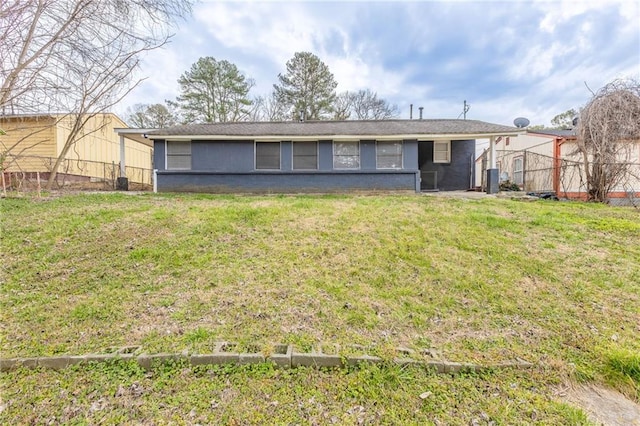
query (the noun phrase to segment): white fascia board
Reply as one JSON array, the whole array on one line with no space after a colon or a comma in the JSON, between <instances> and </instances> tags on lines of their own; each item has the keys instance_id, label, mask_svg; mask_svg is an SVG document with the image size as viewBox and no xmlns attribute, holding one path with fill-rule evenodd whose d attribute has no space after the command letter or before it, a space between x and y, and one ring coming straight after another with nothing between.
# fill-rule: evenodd
<instances>
[{"instance_id":1,"label":"white fascia board","mask_svg":"<svg viewBox=\"0 0 640 426\"><path fill-rule=\"evenodd\" d=\"M384 135L307 135L303 136L295 135L191 135L149 135L149 139L160 139L177 141L184 140L241 140L264 141L313 141L322 140L345 141L368 140L421 140L425 141L438 140L453 140L482 139L501 136L517 136L525 132L517 132L485 133L463 134L406 134Z\"/></svg>"}]
</instances>

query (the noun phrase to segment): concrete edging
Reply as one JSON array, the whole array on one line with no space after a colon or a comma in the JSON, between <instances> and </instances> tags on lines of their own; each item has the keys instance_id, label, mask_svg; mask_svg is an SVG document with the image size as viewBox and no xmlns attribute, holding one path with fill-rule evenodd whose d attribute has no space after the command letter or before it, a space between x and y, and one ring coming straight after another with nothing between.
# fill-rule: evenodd
<instances>
[{"instance_id":1,"label":"concrete edging","mask_svg":"<svg viewBox=\"0 0 640 426\"><path fill-rule=\"evenodd\" d=\"M271 350L248 352L234 352L238 345L230 342L220 342L215 345L215 352L202 354L176 353L162 353L152 354L140 353L140 347L130 346L119 348L112 348L112 352L104 354L65 355L46 357L0 358L0 372L20 368L34 369L39 367L60 370L73 365L120 360L135 360L143 369L150 370L155 364L173 361L185 361L192 365L217 365L232 364L239 365L272 363L281 368L311 367L318 368L341 368L363 364L378 364L384 361L381 357L368 355L368 348L357 345L346 346L347 352L359 353L359 355L340 355L340 346L334 344L334 349L328 353L319 346L314 348L309 352L299 352L294 349L294 345L279 344L273 346ZM519 359L512 362L506 362L489 365L453 362L440 359L434 350L417 351L401 347L395 349L400 356L392 359L396 364L421 366L431 369L440 374L483 371L493 369L528 369L534 367L532 363ZM432 360L425 360L426 357L437 358Z\"/></svg>"}]
</instances>

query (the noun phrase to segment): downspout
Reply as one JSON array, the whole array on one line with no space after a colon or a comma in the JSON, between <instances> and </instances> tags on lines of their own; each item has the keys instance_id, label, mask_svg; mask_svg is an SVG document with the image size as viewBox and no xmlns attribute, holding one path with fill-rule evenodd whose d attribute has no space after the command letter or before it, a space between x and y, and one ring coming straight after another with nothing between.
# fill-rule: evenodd
<instances>
[{"instance_id":1,"label":"downspout","mask_svg":"<svg viewBox=\"0 0 640 426\"><path fill-rule=\"evenodd\" d=\"M470 176L469 189L473 189L474 188L475 170L475 154L470 154Z\"/></svg>"}]
</instances>

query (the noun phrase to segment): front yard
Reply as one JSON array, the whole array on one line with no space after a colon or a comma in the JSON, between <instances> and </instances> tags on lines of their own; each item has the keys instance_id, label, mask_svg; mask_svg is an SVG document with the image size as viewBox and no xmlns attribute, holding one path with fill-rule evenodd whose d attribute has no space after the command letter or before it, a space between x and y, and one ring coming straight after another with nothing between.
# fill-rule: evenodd
<instances>
[{"instance_id":1,"label":"front yard","mask_svg":"<svg viewBox=\"0 0 640 426\"><path fill-rule=\"evenodd\" d=\"M364 344L385 358L399 345L417 349L433 348L448 360L488 364L522 358L537 365L533 372L492 372L469 376L437 376L417 369L373 366L340 373L302 369L284 372L266 367L195 370L179 365L147 373L127 364L72 368L62 372L21 370L3 374L4 415L32 421L34 407L61 418L117 422L107 411L143 422L168 423L171 416L191 422L261 423L262 415L277 422L354 422L360 417L372 422L468 422L476 418L507 422L577 423L584 416L552 399L552 389L569 379L610 384L636 400L640 397L640 215L637 210L576 203L451 199L416 196L236 196L99 194L66 196L48 200L10 198L1 201L3 280L0 307L2 357L102 352L113 346L141 345L143 352L207 352L220 340L237 341L241 346L291 343L303 350L317 344ZM133 398L130 394L134 383L146 390ZM426 390L433 389L427 399L416 398ZM39 386L52 381L58 386Z\"/></svg>"}]
</instances>

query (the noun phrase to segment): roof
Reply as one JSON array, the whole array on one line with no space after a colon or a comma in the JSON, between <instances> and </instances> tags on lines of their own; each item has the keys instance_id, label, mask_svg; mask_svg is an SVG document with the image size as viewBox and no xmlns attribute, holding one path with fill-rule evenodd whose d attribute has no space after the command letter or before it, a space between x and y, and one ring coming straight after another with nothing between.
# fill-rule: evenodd
<instances>
[{"instance_id":1,"label":"roof","mask_svg":"<svg viewBox=\"0 0 640 426\"><path fill-rule=\"evenodd\" d=\"M362 120L336 121L242 122L201 124L178 126L151 131L147 134L150 139L278 139L308 139L325 137L333 139L385 139L398 138L411 139L466 137L471 139L496 136L515 136L525 132L518 128L474 120L446 119L425 119L421 120Z\"/></svg>"},{"instance_id":2,"label":"roof","mask_svg":"<svg viewBox=\"0 0 640 426\"><path fill-rule=\"evenodd\" d=\"M17 120L34 119L49 119L56 118L56 114L43 113L39 114L0 114L0 120L5 121L10 120L14 120L19 119Z\"/></svg>"},{"instance_id":3,"label":"roof","mask_svg":"<svg viewBox=\"0 0 640 426\"><path fill-rule=\"evenodd\" d=\"M155 129L124 128L114 128L115 133L126 138L145 145L153 147L153 142L147 138L147 133Z\"/></svg>"},{"instance_id":4,"label":"roof","mask_svg":"<svg viewBox=\"0 0 640 426\"><path fill-rule=\"evenodd\" d=\"M575 129L541 129L539 130L528 130L528 133L548 135L556 136L560 137L571 138L576 136Z\"/></svg>"}]
</instances>

